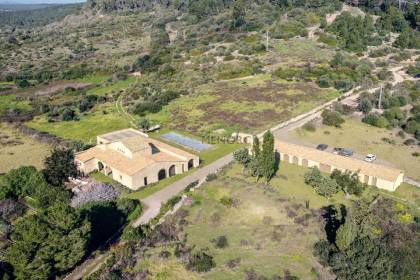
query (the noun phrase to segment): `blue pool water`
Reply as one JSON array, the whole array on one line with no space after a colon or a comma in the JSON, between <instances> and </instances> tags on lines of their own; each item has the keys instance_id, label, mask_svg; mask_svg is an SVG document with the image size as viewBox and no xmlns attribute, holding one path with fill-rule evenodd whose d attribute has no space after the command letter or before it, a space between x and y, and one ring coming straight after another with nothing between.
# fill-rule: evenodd
<instances>
[{"instance_id":1,"label":"blue pool water","mask_svg":"<svg viewBox=\"0 0 420 280\"><path fill-rule=\"evenodd\" d=\"M199 141L179 134L174 132L170 132L161 136L163 138L169 141L182 146L198 151L203 151L212 148L212 145L203 143Z\"/></svg>"}]
</instances>

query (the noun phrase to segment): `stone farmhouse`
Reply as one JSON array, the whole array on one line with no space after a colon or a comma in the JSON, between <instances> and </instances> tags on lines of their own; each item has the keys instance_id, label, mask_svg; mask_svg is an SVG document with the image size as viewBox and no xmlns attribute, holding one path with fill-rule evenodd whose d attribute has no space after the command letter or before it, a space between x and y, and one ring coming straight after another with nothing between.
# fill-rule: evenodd
<instances>
[{"instance_id":1,"label":"stone farmhouse","mask_svg":"<svg viewBox=\"0 0 420 280\"><path fill-rule=\"evenodd\" d=\"M79 171L86 174L96 171L101 172L134 191L149 184L157 182L165 178L188 171L190 169L199 165L199 157L195 155L148 137L147 135L134 129L127 129L97 136L97 145L94 147L75 155L75 161Z\"/></svg>"},{"instance_id":2,"label":"stone farmhouse","mask_svg":"<svg viewBox=\"0 0 420 280\"><path fill-rule=\"evenodd\" d=\"M307 167L318 167L322 172L330 173L336 169L343 171L348 170L352 172L358 172L360 181L369 185L390 191L395 191L399 185L403 182L404 174L402 170L374 163L370 163L356 158L346 157L304 146L294 144L278 140L276 140L275 147L280 156L281 161L282 161Z\"/></svg>"}]
</instances>

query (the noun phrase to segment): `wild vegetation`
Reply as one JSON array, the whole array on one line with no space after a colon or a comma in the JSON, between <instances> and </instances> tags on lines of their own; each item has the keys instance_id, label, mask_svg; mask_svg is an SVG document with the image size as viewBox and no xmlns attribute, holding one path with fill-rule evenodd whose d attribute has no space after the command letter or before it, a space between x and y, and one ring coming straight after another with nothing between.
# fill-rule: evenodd
<instances>
[{"instance_id":1,"label":"wild vegetation","mask_svg":"<svg viewBox=\"0 0 420 280\"><path fill-rule=\"evenodd\" d=\"M415 220L418 214L415 205L415 199L408 194L396 197L378 191L370 187L359 193L361 185L353 174L335 172L328 180L334 181L338 187L335 194L327 195L314 193L312 186L305 183L308 169L282 162L280 168L268 185L256 183L250 174L244 173L241 165L235 164L226 168L213 179L206 182L200 189L187 193L192 201L152 230L147 227L139 228L137 238L130 238L124 247L113 250L110 259L96 272L90 275L89 279L97 279L101 276L117 275L132 278L141 276L156 277L161 275L173 279L224 279L228 277L234 279L254 279L275 277L281 279L334 279L334 275L318 264L317 260L344 279L359 279L363 277L380 280L383 275L399 279L410 278L417 272L414 259L418 258L419 251L415 241L418 236ZM372 253L365 257L363 250L364 246ZM351 200L345 198L347 192L352 193ZM354 265L350 268L345 264L350 262ZM401 257L402 263L396 261ZM400 201L406 199L406 203Z\"/></svg>"},{"instance_id":2,"label":"wild vegetation","mask_svg":"<svg viewBox=\"0 0 420 280\"><path fill-rule=\"evenodd\" d=\"M129 215L139 207L139 202L127 199L115 199L108 201L94 201L77 208L71 208L70 203L71 193L65 188L68 177L75 176L76 172L72 150L64 149L56 149L45 161L44 168L41 172L32 166L23 166L9 171L1 181L0 190L0 199L1 246L5 251L2 261L2 277L14 277L18 279L31 279L36 278L49 279L53 277L63 275L75 267L88 253L102 245L122 226L126 223Z\"/></svg>"},{"instance_id":3,"label":"wild vegetation","mask_svg":"<svg viewBox=\"0 0 420 280\"><path fill-rule=\"evenodd\" d=\"M322 114L323 127L313 122L297 132L306 141L353 148L360 153L374 153L404 169L410 177L418 179L419 103L419 83L415 81L396 81L401 77L414 80L419 74L419 6L406 3L400 10L399 1L302 0L298 1L204 0L135 0L131 1L90 0L84 5L51 6L45 9L0 13L0 120L37 132L69 147L50 152L51 147L7 131L15 129L8 125L0 136L1 169L7 175L0 177L1 247L6 252L0 263L9 276L19 279L61 278L128 223L141 209L139 201L181 177L175 177L140 191L119 197L113 186L100 188L92 195L73 196L66 187L68 176L76 175L72 152L85 149L94 144L97 135L129 127L147 129L160 124L160 131L149 134L155 138L172 130L192 137L209 136L229 137L234 132L258 133L340 96L347 91L361 92L357 108L336 103ZM234 153L237 164L220 173L208 175L202 189L187 193L192 202L160 225L158 220L182 198L177 196L166 203L153 223L156 227L124 228L121 238L124 242L115 248L100 270L90 275L88 279L154 278L187 279L203 278L301 279L362 279L411 279L417 268L411 261L418 259L416 213L410 205L419 197L413 189L385 198L355 180L356 174L335 172L330 176L311 170L278 162L271 133L266 133L261 144L254 140L251 156L245 148ZM216 143L212 151L200 153L200 157L205 165L243 146ZM382 82L384 86L383 95L371 89ZM37 160L25 162L25 155L29 153ZM363 116L359 119L348 117L357 111ZM363 249L369 250L369 257L363 258ZM107 181L97 174L90 176Z\"/></svg>"}]
</instances>

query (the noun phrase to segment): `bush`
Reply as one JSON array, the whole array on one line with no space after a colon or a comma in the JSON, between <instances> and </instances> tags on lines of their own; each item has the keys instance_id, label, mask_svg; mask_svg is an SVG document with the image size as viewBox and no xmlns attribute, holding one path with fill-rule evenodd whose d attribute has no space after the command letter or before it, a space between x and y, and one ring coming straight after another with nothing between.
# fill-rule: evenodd
<instances>
[{"instance_id":1,"label":"bush","mask_svg":"<svg viewBox=\"0 0 420 280\"><path fill-rule=\"evenodd\" d=\"M185 194L186 193L190 192L191 189L195 187L199 184L199 181L197 180L193 182L187 185L187 186L184 190Z\"/></svg>"},{"instance_id":2,"label":"bush","mask_svg":"<svg viewBox=\"0 0 420 280\"><path fill-rule=\"evenodd\" d=\"M314 132L316 131L316 127L314 123L312 122L309 122L305 123L302 127L303 129L307 131Z\"/></svg>"},{"instance_id":3,"label":"bush","mask_svg":"<svg viewBox=\"0 0 420 280\"><path fill-rule=\"evenodd\" d=\"M30 87L30 83L25 79L21 80L20 79L17 83L17 86L21 88L25 88Z\"/></svg>"},{"instance_id":4,"label":"bush","mask_svg":"<svg viewBox=\"0 0 420 280\"><path fill-rule=\"evenodd\" d=\"M411 120L407 122L407 123L404 127L405 132L409 133L410 134L416 134L417 131L420 131L420 122L418 122L415 120Z\"/></svg>"},{"instance_id":5,"label":"bush","mask_svg":"<svg viewBox=\"0 0 420 280\"><path fill-rule=\"evenodd\" d=\"M345 121L341 116L340 113L329 110L324 110L321 115L323 120L322 119L323 124L330 126L334 126L339 128Z\"/></svg>"},{"instance_id":6,"label":"bush","mask_svg":"<svg viewBox=\"0 0 420 280\"><path fill-rule=\"evenodd\" d=\"M142 239L147 236L147 234L149 231L149 227L147 226L143 226L137 227L135 228L130 225L125 227L121 237L122 240L132 242L138 242Z\"/></svg>"},{"instance_id":7,"label":"bush","mask_svg":"<svg viewBox=\"0 0 420 280\"><path fill-rule=\"evenodd\" d=\"M394 145L396 144L395 140L388 138L385 137L381 139L382 141L389 144Z\"/></svg>"},{"instance_id":8,"label":"bush","mask_svg":"<svg viewBox=\"0 0 420 280\"><path fill-rule=\"evenodd\" d=\"M73 109L69 108L65 108L63 111L62 115L62 119L63 121L67 121L78 120L78 117L76 113Z\"/></svg>"},{"instance_id":9,"label":"bush","mask_svg":"<svg viewBox=\"0 0 420 280\"><path fill-rule=\"evenodd\" d=\"M210 241L213 243L214 243L215 247L221 249L222 249L228 246L228 241L226 237L227 236L218 236L218 237Z\"/></svg>"},{"instance_id":10,"label":"bush","mask_svg":"<svg viewBox=\"0 0 420 280\"><path fill-rule=\"evenodd\" d=\"M403 144L408 146L412 145L415 145L416 141L413 139L409 139L405 140Z\"/></svg>"},{"instance_id":11,"label":"bush","mask_svg":"<svg viewBox=\"0 0 420 280\"><path fill-rule=\"evenodd\" d=\"M360 101L359 106L358 104L358 109L365 114L367 114L371 111L373 107L371 102L370 100L366 98L362 98Z\"/></svg>"},{"instance_id":12,"label":"bush","mask_svg":"<svg viewBox=\"0 0 420 280\"><path fill-rule=\"evenodd\" d=\"M302 37L306 37L308 36L308 32L304 25L304 24L301 23L297 21L291 20L288 21L284 23L278 24L277 23L275 29L271 30L272 37L273 37L277 39L287 39L292 38L298 36Z\"/></svg>"},{"instance_id":13,"label":"bush","mask_svg":"<svg viewBox=\"0 0 420 280\"><path fill-rule=\"evenodd\" d=\"M188 261L187 268L187 269L198 272L207 272L209 271L216 266L212 256L203 250L199 250L201 251L195 253L190 256Z\"/></svg>"},{"instance_id":14,"label":"bush","mask_svg":"<svg viewBox=\"0 0 420 280\"><path fill-rule=\"evenodd\" d=\"M211 173L207 175L206 180L208 182L212 181L217 179L217 174L215 173Z\"/></svg>"},{"instance_id":15,"label":"bush","mask_svg":"<svg viewBox=\"0 0 420 280\"><path fill-rule=\"evenodd\" d=\"M418 152L413 152L412 155L414 157L419 157L420 155L420 153Z\"/></svg>"},{"instance_id":16,"label":"bush","mask_svg":"<svg viewBox=\"0 0 420 280\"><path fill-rule=\"evenodd\" d=\"M234 201L233 200L231 197L225 196L220 199L220 203L224 205L225 206L229 207L233 206Z\"/></svg>"},{"instance_id":17,"label":"bush","mask_svg":"<svg viewBox=\"0 0 420 280\"><path fill-rule=\"evenodd\" d=\"M126 198L122 198L118 200L117 201L116 206L117 204L117 209L123 213L127 216L128 215L132 212L138 207L141 207L140 201L138 200Z\"/></svg>"},{"instance_id":18,"label":"bush","mask_svg":"<svg viewBox=\"0 0 420 280\"><path fill-rule=\"evenodd\" d=\"M322 88L327 88L331 87L332 82L330 78L328 78L330 77L325 75L320 77L319 78L317 81L318 86Z\"/></svg>"},{"instance_id":19,"label":"bush","mask_svg":"<svg viewBox=\"0 0 420 280\"><path fill-rule=\"evenodd\" d=\"M383 128L387 127L389 124L388 120L384 117L376 113L369 113L369 114L365 116L362 120L362 122L369 124L376 127Z\"/></svg>"}]
</instances>

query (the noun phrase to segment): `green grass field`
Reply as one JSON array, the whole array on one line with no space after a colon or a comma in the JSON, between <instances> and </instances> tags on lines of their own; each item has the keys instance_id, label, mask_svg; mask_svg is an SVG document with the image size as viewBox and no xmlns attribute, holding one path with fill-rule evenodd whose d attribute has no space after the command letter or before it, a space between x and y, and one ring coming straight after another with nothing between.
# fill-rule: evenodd
<instances>
[{"instance_id":1,"label":"green grass field","mask_svg":"<svg viewBox=\"0 0 420 280\"><path fill-rule=\"evenodd\" d=\"M109 103L96 107L94 111L85 116L81 116L79 121L72 121L48 122L45 116L36 117L33 121L28 122L27 125L37 130L47 132L65 139L74 140L80 140L86 143L96 143L96 136L117 130L130 127L128 121L120 115L117 112L113 103Z\"/></svg>"},{"instance_id":2,"label":"green grass field","mask_svg":"<svg viewBox=\"0 0 420 280\"><path fill-rule=\"evenodd\" d=\"M5 173L14 168L17 168L24 165L32 165L38 168L42 168L44 159L50 154L51 147L49 145L41 143L31 137L21 134L16 130L6 124L0 123L0 173ZM15 143L6 144L6 141L14 141Z\"/></svg>"},{"instance_id":3,"label":"green grass field","mask_svg":"<svg viewBox=\"0 0 420 280\"><path fill-rule=\"evenodd\" d=\"M76 79L75 81L83 83L86 83L99 84L105 81L110 78L109 75L101 74L96 74L92 75L89 75L82 78Z\"/></svg>"},{"instance_id":4,"label":"green grass field","mask_svg":"<svg viewBox=\"0 0 420 280\"><path fill-rule=\"evenodd\" d=\"M10 94L6 95L0 95L0 115L7 110L12 109L18 109L24 111L28 111L32 108L31 107L28 101L24 99L20 100L15 94Z\"/></svg>"},{"instance_id":5,"label":"green grass field","mask_svg":"<svg viewBox=\"0 0 420 280\"><path fill-rule=\"evenodd\" d=\"M308 142L314 144L324 143L332 147L343 147L353 149L357 154L364 155L371 153L376 154L378 159L386 161L405 171L407 176L420 180L420 158L410 155L414 152L419 152L418 146L406 146L401 143L405 140L395 136L395 132L390 130L377 128L363 123L359 120L355 119L347 119L342 128L338 128L322 126L314 132L309 132L302 129L295 130L291 135L300 141ZM395 145L384 142L381 138L390 138L396 141Z\"/></svg>"},{"instance_id":6,"label":"green grass field","mask_svg":"<svg viewBox=\"0 0 420 280\"><path fill-rule=\"evenodd\" d=\"M110 93L114 91L118 91L126 89L128 87L136 81L136 77L129 77L125 80L123 80L103 85L103 86L96 87L89 90L86 92L89 94L101 95L105 95Z\"/></svg>"}]
</instances>

